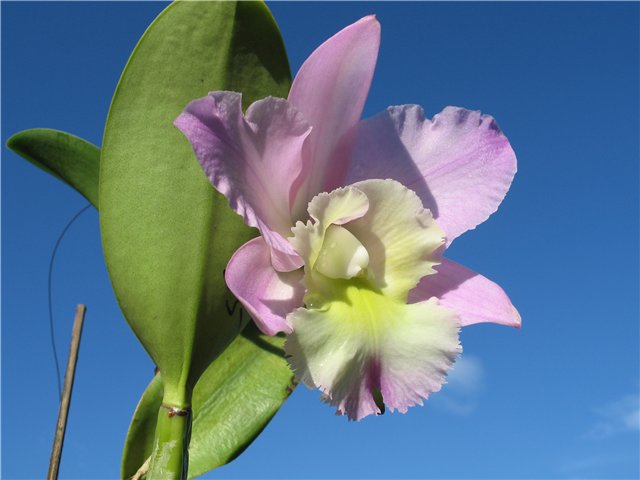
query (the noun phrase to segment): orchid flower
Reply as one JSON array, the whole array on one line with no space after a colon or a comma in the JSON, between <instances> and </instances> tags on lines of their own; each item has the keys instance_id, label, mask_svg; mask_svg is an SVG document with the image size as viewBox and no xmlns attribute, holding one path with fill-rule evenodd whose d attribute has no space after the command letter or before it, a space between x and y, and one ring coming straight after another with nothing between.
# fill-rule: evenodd
<instances>
[{"instance_id":1,"label":"orchid flower","mask_svg":"<svg viewBox=\"0 0 640 480\"><path fill-rule=\"evenodd\" d=\"M268 97L251 104L243 115L240 93L217 91L190 103L175 123L192 144L197 158L213 186L227 198L231 207L262 234L239 248L226 268L226 283L265 334L287 333L285 351L297 377L310 387L322 390L323 399L353 420L380 413L383 406L403 413L440 389L460 349L459 328L484 321L520 327L520 317L502 288L486 278L441 256L444 250L456 237L487 219L503 200L516 171L516 158L507 140L491 117L449 106L429 121L419 105L394 106L367 120L360 119L375 68L380 40L380 25L373 15L351 24L321 45L304 63L293 82L288 99Z\"/></svg>"}]
</instances>

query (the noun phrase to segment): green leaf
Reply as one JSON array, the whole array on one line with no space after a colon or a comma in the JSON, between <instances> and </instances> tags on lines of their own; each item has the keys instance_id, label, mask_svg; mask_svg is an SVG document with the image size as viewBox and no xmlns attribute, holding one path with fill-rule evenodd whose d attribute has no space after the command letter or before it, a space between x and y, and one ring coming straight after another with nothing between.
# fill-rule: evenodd
<instances>
[{"instance_id":1,"label":"green leaf","mask_svg":"<svg viewBox=\"0 0 640 480\"><path fill-rule=\"evenodd\" d=\"M208 368L195 386L193 404L194 416L191 446L190 477L194 477L227 463L241 453L261 431L281 406L294 388L293 376L283 357L283 338L263 336L251 322L243 331ZM84 166L91 155L99 160L99 149L86 141L65 133L52 130L37 129L21 132L11 137L8 143L17 153L46 159L36 164L49 171L46 166L50 164L57 170L62 172L62 180L73 185L72 181L78 177L70 160L75 159L78 165ZM140 400L131 422L125 444L122 462L122 478L130 478L152 453L158 410L162 402L163 388L161 378L158 374L150 383ZM70 143L88 147L86 156L72 154L80 149L71 150L68 155L49 155L47 151L64 152L63 146ZM98 185L98 169L94 168L93 173L88 169L80 184L94 187L96 194ZM242 315L237 301L230 315ZM53 143L56 149L39 148ZM73 179L65 181L64 174Z\"/></svg>"},{"instance_id":2,"label":"green leaf","mask_svg":"<svg viewBox=\"0 0 640 480\"><path fill-rule=\"evenodd\" d=\"M106 126L101 159L100 186L101 228L105 258L115 292L126 319L162 373L165 401L174 405L188 404L190 390L201 373L245 325L227 313L225 305L234 302L224 283L223 271L230 256L240 245L255 235L229 207L225 199L212 188L195 158L189 143L172 124L174 120L189 102L214 90L242 91L245 103L270 95L286 96L291 83L286 53L277 27L266 5L255 2L178 2L170 5L151 25L138 43L124 71L114 95Z\"/></svg>"},{"instance_id":3,"label":"green leaf","mask_svg":"<svg viewBox=\"0 0 640 480\"><path fill-rule=\"evenodd\" d=\"M83 195L88 201L96 207L98 206L98 183L100 163L100 149L94 145L80 138L65 132L49 129L30 129L17 133L8 139L6 146L31 163L66 183Z\"/></svg>"},{"instance_id":4,"label":"green leaf","mask_svg":"<svg viewBox=\"0 0 640 480\"><path fill-rule=\"evenodd\" d=\"M189 451L189 477L193 478L232 460L241 453L263 429L295 387L293 376L284 357L283 347L284 339L280 337L268 337L261 334L251 322L222 354L210 365L196 384L193 395L193 419L191 441ZM160 375L156 375L145 391L134 414L124 447L121 478L131 478L151 454L158 410L162 401L162 384Z\"/></svg>"},{"instance_id":5,"label":"green leaf","mask_svg":"<svg viewBox=\"0 0 640 480\"><path fill-rule=\"evenodd\" d=\"M130 424L124 446L121 468L121 475L123 479L130 478L133 476L151 454L153 449L155 432L157 421L157 413L162 403L163 391L163 387L160 374L156 374L153 379L147 387L139 401Z\"/></svg>"}]
</instances>

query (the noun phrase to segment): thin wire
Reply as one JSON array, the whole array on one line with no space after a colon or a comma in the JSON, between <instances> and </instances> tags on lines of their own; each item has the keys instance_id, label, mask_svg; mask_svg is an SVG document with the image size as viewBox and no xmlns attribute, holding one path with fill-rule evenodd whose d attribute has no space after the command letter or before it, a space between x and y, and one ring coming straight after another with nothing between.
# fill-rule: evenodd
<instances>
[{"instance_id":1,"label":"thin wire","mask_svg":"<svg viewBox=\"0 0 640 480\"><path fill-rule=\"evenodd\" d=\"M92 205L88 204L73 216L61 232L56 242L51 255L48 274L48 307L49 315L50 337L56 372L57 384L60 401L62 399L61 376L56 345L55 341L52 302L52 276L55 257L60 244L64 236L70 227L82 213L89 209Z\"/></svg>"}]
</instances>

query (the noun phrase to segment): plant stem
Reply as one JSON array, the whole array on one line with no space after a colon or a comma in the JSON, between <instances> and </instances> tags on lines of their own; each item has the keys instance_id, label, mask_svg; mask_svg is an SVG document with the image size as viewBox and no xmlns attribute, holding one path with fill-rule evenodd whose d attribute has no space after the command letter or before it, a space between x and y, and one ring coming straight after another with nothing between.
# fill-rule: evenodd
<instances>
[{"instance_id":1,"label":"plant stem","mask_svg":"<svg viewBox=\"0 0 640 480\"><path fill-rule=\"evenodd\" d=\"M147 476L147 480L186 480L188 471L188 449L191 431L191 410L189 406L172 406L163 404L159 410L155 436L154 447Z\"/></svg>"}]
</instances>

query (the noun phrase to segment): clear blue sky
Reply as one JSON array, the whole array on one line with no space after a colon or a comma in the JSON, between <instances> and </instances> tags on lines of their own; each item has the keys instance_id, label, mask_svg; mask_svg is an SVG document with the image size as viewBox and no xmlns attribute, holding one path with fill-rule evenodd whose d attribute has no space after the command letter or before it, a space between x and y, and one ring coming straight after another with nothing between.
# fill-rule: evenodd
<instances>
[{"instance_id":1,"label":"clear blue sky","mask_svg":"<svg viewBox=\"0 0 640 480\"><path fill-rule=\"evenodd\" d=\"M639 363L638 292L638 83L638 3L393 3L321 4L275 3L270 5L283 34L294 73L311 51L334 32L368 13L376 13L382 25L382 47L365 117L394 104L419 103L432 115L448 104L478 109L495 116L518 154L519 171L502 207L489 221L455 241L448 255L502 284L523 316L522 331L494 325L476 325L463 330L464 357L450 384L423 407L350 424L319 402L317 393L299 387L257 441L239 459L209 475L213 478L385 477L390 478L638 478L638 420ZM42 478L46 473L58 406L47 320L46 286L49 255L61 228L86 202L80 195L2 148L2 478ZM121 71L140 34L166 4L160 3L2 3L2 139L31 126L63 129L99 144L110 99ZM97 213L92 210L78 219L60 250L54 277L54 308L61 361L65 363L74 307L79 301L89 305L61 471L62 478L115 478L118 474L122 442L138 397L153 374L153 367L121 316L111 289L101 252Z\"/></svg>"}]
</instances>

